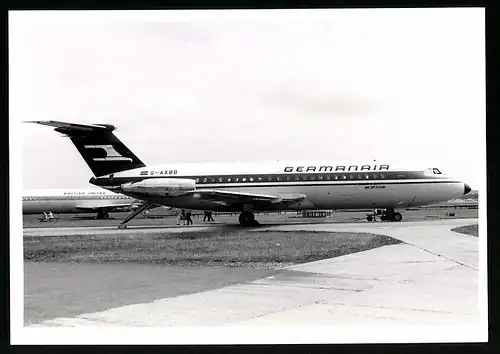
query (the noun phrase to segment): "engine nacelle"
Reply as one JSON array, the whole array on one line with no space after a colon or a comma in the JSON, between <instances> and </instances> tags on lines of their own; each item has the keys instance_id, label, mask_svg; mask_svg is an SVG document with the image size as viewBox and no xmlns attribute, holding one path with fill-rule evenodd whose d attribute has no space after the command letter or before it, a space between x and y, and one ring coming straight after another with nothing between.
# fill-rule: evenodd
<instances>
[{"instance_id":1,"label":"engine nacelle","mask_svg":"<svg viewBox=\"0 0 500 354\"><path fill-rule=\"evenodd\" d=\"M169 196L179 196L196 190L196 184L195 180L189 179L154 178L152 178L136 182L127 183L122 185L121 186L122 191L126 193L128 192L140 195L149 196L162 196L160 197Z\"/></svg>"}]
</instances>

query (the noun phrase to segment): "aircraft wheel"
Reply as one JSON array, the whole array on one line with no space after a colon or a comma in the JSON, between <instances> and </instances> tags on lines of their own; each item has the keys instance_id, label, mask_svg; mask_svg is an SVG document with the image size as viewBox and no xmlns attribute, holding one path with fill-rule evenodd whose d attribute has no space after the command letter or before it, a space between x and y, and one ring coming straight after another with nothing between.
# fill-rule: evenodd
<instances>
[{"instance_id":1,"label":"aircraft wheel","mask_svg":"<svg viewBox=\"0 0 500 354\"><path fill-rule=\"evenodd\" d=\"M125 224L122 224L118 225L118 228L121 229L126 229L127 227L127 225Z\"/></svg>"},{"instance_id":2,"label":"aircraft wheel","mask_svg":"<svg viewBox=\"0 0 500 354\"><path fill-rule=\"evenodd\" d=\"M394 213L392 219L393 221L400 222L402 219L402 214L397 212L398 213Z\"/></svg>"},{"instance_id":3,"label":"aircraft wheel","mask_svg":"<svg viewBox=\"0 0 500 354\"><path fill-rule=\"evenodd\" d=\"M109 219L109 214L106 212L99 211L96 217L94 218L97 219L101 220L105 219Z\"/></svg>"},{"instance_id":4,"label":"aircraft wheel","mask_svg":"<svg viewBox=\"0 0 500 354\"><path fill-rule=\"evenodd\" d=\"M373 219L374 218L370 215L368 216L367 217L367 221L371 222Z\"/></svg>"},{"instance_id":5,"label":"aircraft wheel","mask_svg":"<svg viewBox=\"0 0 500 354\"><path fill-rule=\"evenodd\" d=\"M254 214L250 212L242 212L239 217L239 223L242 225L251 225L254 221Z\"/></svg>"}]
</instances>

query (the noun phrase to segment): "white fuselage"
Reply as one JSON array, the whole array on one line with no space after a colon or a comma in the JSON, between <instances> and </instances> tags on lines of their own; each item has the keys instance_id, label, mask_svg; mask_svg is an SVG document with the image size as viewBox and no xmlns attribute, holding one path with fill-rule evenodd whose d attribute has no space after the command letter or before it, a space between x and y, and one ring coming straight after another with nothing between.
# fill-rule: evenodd
<instances>
[{"instance_id":1,"label":"white fuselage","mask_svg":"<svg viewBox=\"0 0 500 354\"><path fill-rule=\"evenodd\" d=\"M196 190L213 190L274 195L293 194L302 194L308 197L300 205L292 207L269 203L255 206L256 210L323 209L364 208L402 208L429 204L452 199L464 195L464 183L446 176L436 169L426 167L406 168L386 164L355 162L308 162L246 163L218 164L212 163L190 164L174 164L162 166L152 166L120 172L94 179L92 183L111 190L120 191L120 186L127 182L158 178L181 179L193 179L196 183ZM173 197L169 196L144 197L143 199L159 204L181 208L215 210L228 210L228 206L215 202L204 200L197 200L190 195Z\"/></svg>"},{"instance_id":2,"label":"white fuselage","mask_svg":"<svg viewBox=\"0 0 500 354\"><path fill-rule=\"evenodd\" d=\"M82 190L33 190L25 192L22 199L23 214L37 214L50 211L53 213L82 213L91 212L95 213L100 208L125 207L125 205L132 205L136 199L124 195L101 189L86 189Z\"/></svg>"}]
</instances>

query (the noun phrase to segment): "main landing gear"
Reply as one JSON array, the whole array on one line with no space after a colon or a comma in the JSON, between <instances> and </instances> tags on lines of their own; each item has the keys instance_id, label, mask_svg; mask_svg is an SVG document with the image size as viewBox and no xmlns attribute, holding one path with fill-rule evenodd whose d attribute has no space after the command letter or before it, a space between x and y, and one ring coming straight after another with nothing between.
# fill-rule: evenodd
<instances>
[{"instance_id":1,"label":"main landing gear","mask_svg":"<svg viewBox=\"0 0 500 354\"><path fill-rule=\"evenodd\" d=\"M96 217L94 218L97 219L109 219L109 215L107 211L103 210L99 210Z\"/></svg>"},{"instance_id":2,"label":"main landing gear","mask_svg":"<svg viewBox=\"0 0 500 354\"><path fill-rule=\"evenodd\" d=\"M154 204L155 203L147 203L142 205L130 214L122 221L120 225L118 225L118 228L122 229L127 228L126 222L127 223L138 215L142 212L147 210L151 208Z\"/></svg>"},{"instance_id":3,"label":"main landing gear","mask_svg":"<svg viewBox=\"0 0 500 354\"><path fill-rule=\"evenodd\" d=\"M242 225L246 226L255 225L259 225L259 223L255 220L254 215L252 212L248 211L244 211L240 214L239 219L239 223Z\"/></svg>"},{"instance_id":4,"label":"main landing gear","mask_svg":"<svg viewBox=\"0 0 500 354\"><path fill-rule=\"evenodd\" d=\"M395 212L393 208L390 208L383 210L380 216L380 220L383 221L389 221L398 222L402 221L402 214L398 212ZM367 216L367 221L375 221L375 217L376 213L373 213L373 215L371 214Z\"/></svg>"}]
</instances>

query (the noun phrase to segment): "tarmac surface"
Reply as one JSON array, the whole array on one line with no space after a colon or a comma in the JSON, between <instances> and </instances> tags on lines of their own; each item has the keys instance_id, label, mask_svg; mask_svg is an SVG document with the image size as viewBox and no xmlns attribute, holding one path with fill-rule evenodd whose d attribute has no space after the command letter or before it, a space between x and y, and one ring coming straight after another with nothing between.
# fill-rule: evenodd
<instances>
[{"instance_id":1,"label":"tarmac surface","mask_svg":"<svg viewBox=\"0 0 500 354\"><path fill-rule=\"evenodd\" d=\"M478 324L481 318L478 305L478 237L461 234L450 230L455 227L477 223L478 219L448 219L444 220L392 223L370 223L366 222L277 225L262 225L258 230L288 230L368 232L390 236L402 240L402 244L386 246L367 251L290 267L283 271L266 275L253 273L245 282L220 284L209 289L201 287L197 291L187 294L171 293L160 299L124 305L101 311L96 309L76 316L72 315L44 320L32 326L92 326L97 324L111 326L184 326L267 325L271 326L341 324L440 324L473 325ZM90 229L53 230L42 228L35 230L25 229L25 236L69 232L95 234L99 232L158 232L159 228L173 232L193 227L143 227L120 230L103 226ZM205 230L219 226L206 226Z\"/></svg>"},{"instance_id":2,"label":"tarmac surface","mask_svg":"<svg viewBox=\"0 0 500 354\"><path fill-rule=\"evenodd\" d=\"M87 216L76 218L71 215L61 215L60 221L50 222L38 222L35 215L24 216L23 237L86 235L107 234L111 235L156 233L160 231L166 231L174 233L189 231L208 231L215 227L220 227L240 229L237 214L215 216L216 223L203 223L201 218L194 217L194 225L176 225L177 221L175 217L158 215L163 217L153 219L142 217L132 220L125 229L119 229L118 226L127 213L115 213L115 218L107 220L95 220ZM340 224L345 223L350 224L355 223L359 225L375 226L393 224L384 222L366 222L366 212L334 212L331 217L323 218L307 218L297 217L297 213L268 214L259 214L255 217L262 225L249 228L262 230L269 226L288 225L306 225ZM428 210L405 211L402 223L406 223L415 221L465 219L477 218L479 211L472 209L432 209ZM456 216L446 216L451 210ZM244 228L248 230L249 226Z\"/></svg>"},{"instance_id":3,"label":"tarmac surface","mask_svg":"<svg viewBox=\"0 0 500 354\"><path fill-rule=\"evenodd\" d=\"M74 227L108 227L116 229L121 222L129 213L111 213L111 219L105 220L94 220L95 214L62 214L56 215L57 221L47 222L39 222L40 215L23 215L23 230L49 228ZM308 217L310 218L298 217L297 212L282 212L281 214L273 213L266 214L262 213L256 213L255 219L263 225L306 223L366 223L367 211L339 211L332 212L331 217ZM478 209L434 208L436 209L424 209L403 211L403 222L440 219L473 218L478 218ZM166 214L166 212L160 209L153 209L148 216L141 215L130 221L127 225L129 228L144 227L161 227L170 226L175 227L177 222L176 217ZM233 214L228 214L214 215L215 223L203 223L203 215L193 217L194 225L190 226L191 227L218 225L238 226L238 213ZM451 212L455 216L449 216Z\"/></svg>"},{"instance_id":4,"label":"tarmac surface","mask_svg":"<svg viewBox=\"0 0 500 354\"><path fill-rule=\"evenodd\" d=\"M79 315L83 312L98 312L117 307L140 303L145 303L168 297L173 297L215 289L232 285L247 281L257 280L278 272L262 269L210 267L181 267L168 265L123 263L91 264L85 263L47 262L24 262L25 271L24 324L26 326L59 317L74 317Z\"/></svg>"}]
</instances>

